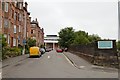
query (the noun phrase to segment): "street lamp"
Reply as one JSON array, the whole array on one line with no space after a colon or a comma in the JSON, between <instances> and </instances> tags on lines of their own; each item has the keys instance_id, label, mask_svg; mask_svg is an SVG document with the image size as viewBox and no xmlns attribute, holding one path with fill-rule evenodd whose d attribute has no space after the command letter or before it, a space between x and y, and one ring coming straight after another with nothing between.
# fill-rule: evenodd
<instances>
[{"instance_id":1,"label":"street lamp","mask_svg":"<svg viewBox=\"0 0 120 80\"><path fill-rule=\"evenodd\" d=\"M120 1L118 0L118 42L120 39Z\"/></svg>"}]
</instances>

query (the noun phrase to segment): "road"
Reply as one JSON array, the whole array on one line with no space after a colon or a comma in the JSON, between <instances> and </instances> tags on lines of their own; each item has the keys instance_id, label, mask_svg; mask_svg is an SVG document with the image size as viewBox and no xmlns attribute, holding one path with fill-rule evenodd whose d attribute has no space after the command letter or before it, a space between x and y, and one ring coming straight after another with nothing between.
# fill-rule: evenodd
<instances>
[{"instance_id":1,"label":"road","mask_svg":"<svg viewBox=\"0 0 120 80\"><path fill-rule=\"evenodd\" d=\"M63 53L58 53L54 51L50 51L52 52L48 52L44 54L44 55L39 58L27 58L13 65L4 67L2 70L3 71L2 76L4 78L118 78L118 72L104 72L99 70L97 71L98 70L95 71L91 69L92 70L84 69L79 69L75 67ZM17 59L16 57L15 59Z\"/></svg>"}]
</instances>

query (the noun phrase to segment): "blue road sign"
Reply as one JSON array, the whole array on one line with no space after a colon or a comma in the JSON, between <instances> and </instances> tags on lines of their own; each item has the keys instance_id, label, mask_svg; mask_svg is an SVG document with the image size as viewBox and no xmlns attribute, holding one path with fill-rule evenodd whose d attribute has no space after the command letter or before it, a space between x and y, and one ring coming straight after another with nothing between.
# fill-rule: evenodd
<instances>
[{"instance_id":1,"label":"blue road sign","mask_svg":"<svg viewBox=\"0 0 120 80\"><path fill-rule=\"evenodd\" d=\"M23 44L27 45L26 44L26 41L27 40L23 39Z\"/></svg>"}]
</instances>

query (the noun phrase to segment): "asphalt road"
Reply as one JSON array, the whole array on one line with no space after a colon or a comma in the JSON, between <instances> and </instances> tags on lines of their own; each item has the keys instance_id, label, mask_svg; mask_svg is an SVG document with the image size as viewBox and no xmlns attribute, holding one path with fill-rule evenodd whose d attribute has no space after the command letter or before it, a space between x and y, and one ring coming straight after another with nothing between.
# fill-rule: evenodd
<instances>
[{"instance_id":1,"label":"asphalt road","mask_svg":"<svg viewBox=\"0 0 120 80\"><path fill-rule=\"evenodd\" d=\"M79 69L77 68L73 65L72 64L67 58L68 57L64 57L66 56L62 54L64 53L58 53L54 51L49 52L45 53L42 57L38 58L28 58L26 55L26 59L23 60L13 65L4 67L2 70L3 71L2 73L2 77L5 78L118 78L118 72L103 72L99 70L93 71L95 70ZM16 57L15 59L17 59ZM14 60L13 58L12 60Z\"/></svg>"}]
</instances>

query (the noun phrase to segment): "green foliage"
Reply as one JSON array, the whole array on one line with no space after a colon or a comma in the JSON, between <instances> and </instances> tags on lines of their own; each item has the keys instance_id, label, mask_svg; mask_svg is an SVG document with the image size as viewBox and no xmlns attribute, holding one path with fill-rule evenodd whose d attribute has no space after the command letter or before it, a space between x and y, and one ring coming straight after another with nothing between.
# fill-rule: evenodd
<instances>
[{"instance_id":1,"label":"green foliage","mask_svg":"<svg viewBox=\"0 0 120 80\"><path fill-rule=\"evenodd\" d=\"M40 48L44 48L45 46L44 45L40 45Z\"/></svg>"},{"instance_id":2,"label":"green foliage","mask_svg":"<svg viewBox=\"0 0 120 80\"><path fill-rule=\"evenodd\" d=\"M2 47L6 47L7 45L6 39L2 34Z\"/></svg>"},{"instance_id":3,"label":"green foliage","mask_svg":"<svg viewBox=\"0 0 120 80\"><path fill-rule=\"evenodd\" d=\"M78 44L86 44L91 43L97 40L98 40L102 39L97 35L93 34L94 35L87 35L89 34L84 31L76 31L76 33L72 27L66 27L68 28L61 29L59 33L58 33L60 38L59 41L59 45L62 47L68 47L73 44L77 45Z\"/></svg>"},{"instance_id":4,"label":"green foliage","mask_svg":"<svg viewBox=\"0 0 120 80\"><path fill-rule=\"evenodd\" d=\"M29 48L33 46L36 46L36 40L29 38L27 41L27 43L25 47L26 48L25 51L26 54L29 54Z\"/></svg>"},{"instance_id":5,"label":"green foliage","mask_svg":"<svg viewBox=\"0 0 120 80\"><path fill-rule=\"evenodd\" d=\"M89 35L89 37L88 38L90 42L95 42L93 41L101 40L101 39L98 35L92 34L94 35Z\"/></svg>"},{"instance_id":6,"label":"green foliage","mask_svg":"<svg viewBox=\"0 0 120 80\"><path fill-rule=\"evenodd\" d=\"M0 60L2 60L2 34L0 34Z\"/></svg>"},{"instance_id":7,"label":"green foliage","mask_svg":"<svg viewBox=\"0 0 120 80\"><path fill-rule=\"evenodd\" d=\"M2 51L3 55L2 53L2 59L5 59L11 57L15 57L21 55L21 50L19 48L15 47L12 48L8 47L4 47L3 49L2 47Z\"/></svg>"},{"instance_id":8,"label":"green foliage","mask_svg":"<svg viewBox=\"0 0 120 80\"><path fill-rule=\"evenodd\" d=\"M120 41L118 41L117 44L117 48L120 52Z\"/></svg>"},{"instance_id":9,"label":"green foliage","mask_svg":"<svg viewBox=\"0 0 120 80\"><path fill-rule=\"evenodd\" d=\"M30 38L27 40L27 44L29 47L36 46L36 40Z\"/></svg>"},{"instance_id":10,"label":"green foliage","mask_svg":"<svg viewBox=\"0 0 120 80\"><path fill-rule=\"evenodd\" d=\"M74 29L72 27L68 27L63 29L58 33L60 38L59 41L59 45L63 47L67 47L71 44L73 43L74 37Z\"/></svg>"},{"instance_id":11,"label":"green foliage","mask_svg":"<svg viewBox=\"0 0 120 80\"><path fill-rule=\"evenodd\" d=\"M85 44L89 43L88 37L88 33L87 33L84 31L77 31L76 33L75 31L75 36L73 44Z\"/></svg>"},{"instance_id":12,"label":"green foliage","mask_svg":"<svg viewBox=\"0 0 120 80\"><path fill-rule=\"evenodd\" d=\"M9 47L7 46L6 37L5 39L4 35L2 35L2 42L1 45L2 43L1 51L2 49L1 53L3 55L1 55L3 60L4 59L11 57L15 57L21 55L22 52L20 48L14 47ZM0 37L1 37L1 36L0 35Z\"/></svg>"}]
</instances>

